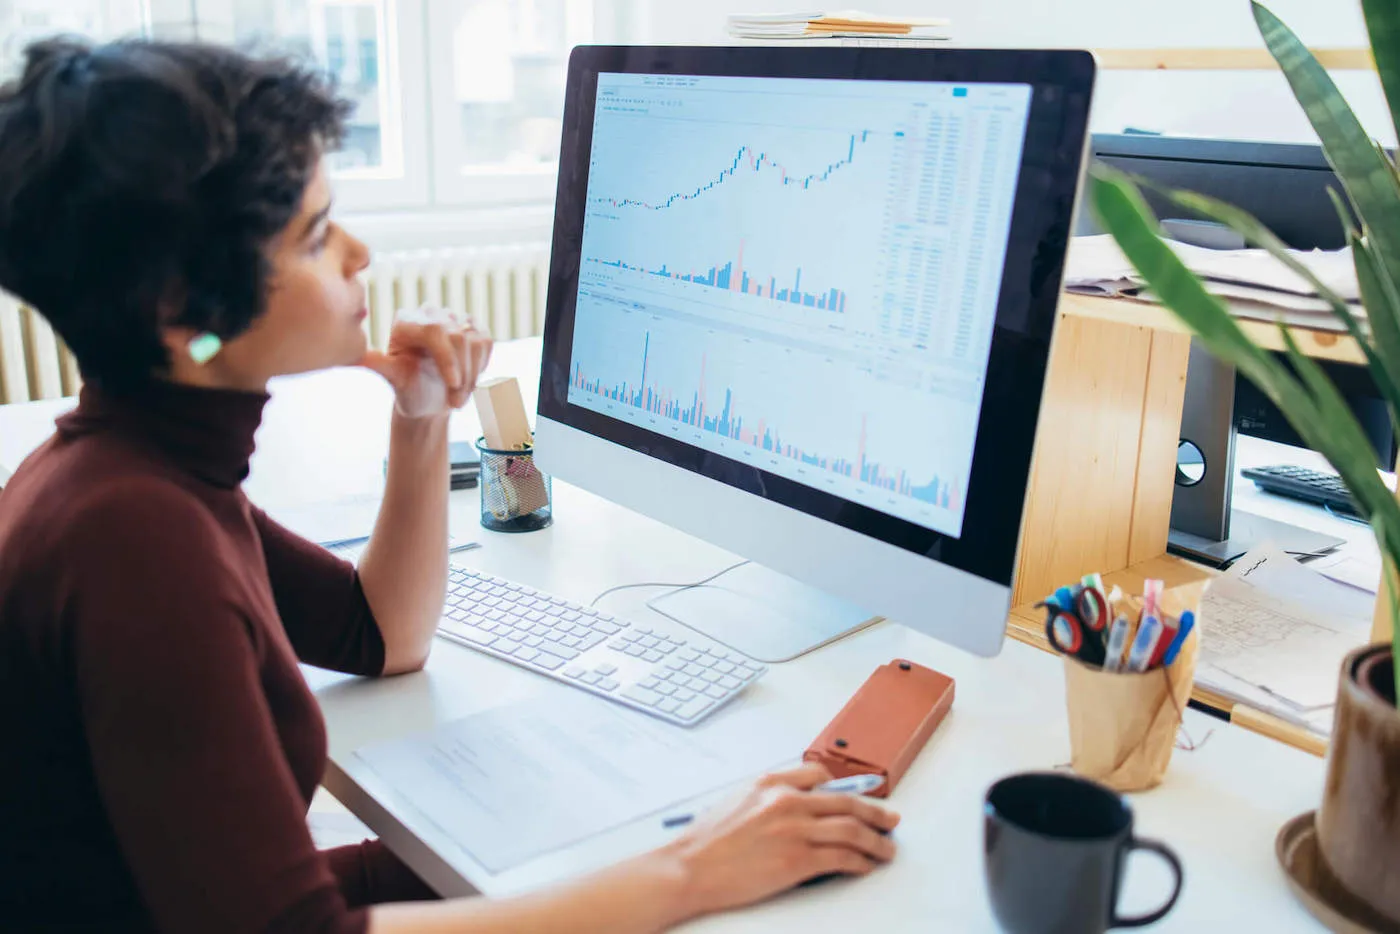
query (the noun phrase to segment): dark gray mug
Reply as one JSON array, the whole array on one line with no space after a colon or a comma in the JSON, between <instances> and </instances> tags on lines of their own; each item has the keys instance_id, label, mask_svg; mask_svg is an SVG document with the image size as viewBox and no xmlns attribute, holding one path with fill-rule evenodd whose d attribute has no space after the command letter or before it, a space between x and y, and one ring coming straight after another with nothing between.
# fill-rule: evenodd
<instances>
[{"instance_id":1,"label":"dark gray mug","mask_svg":"<svg viewBox=\"0 0 1400 934\"><path fill-rule=\"evenodd\" d=\"M1132 810L1119 794L1088 780L1064 773L1026 773L1003 778L990 788L985 799L985 868L988 891L995 916L1003 929L1014 934L1101 934L1111 928L1141 926L1156 922L1170 911L1180 894L1183 876L1179 858L1162 843L1134 837ZM1119 917L1117 905L1127 854L1136 849L1153 851L1169 862L1175 876L1174 889L1164 905L1145 916Z\"/></svg>"}]
</instances>

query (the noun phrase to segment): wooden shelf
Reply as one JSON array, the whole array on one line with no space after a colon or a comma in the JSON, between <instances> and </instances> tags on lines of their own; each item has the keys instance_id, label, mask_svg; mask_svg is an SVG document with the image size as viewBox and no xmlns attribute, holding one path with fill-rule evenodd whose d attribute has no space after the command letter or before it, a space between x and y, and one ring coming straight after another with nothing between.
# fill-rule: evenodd
<instances>
[{"instance_id":1,"label":"wooden shelf","mask_svg":"<svg viewBox=\"0 0 1400 934\"><path fill-rule=\"evenodd\" d=\"M1093 50L1100 68L1111 70L1162 70L1207 71L1232 70L1270 71L1277 69L1277 64L1266 48L1121 48ZM1323 48L1311 50L1320 63L1328 70L1374 70L1374 60L1368 48Z\"/></svg>"},{"instance_id":2,"label":"wooden shelf","mask_svg":"<svg viewBox=\"0 0 1400 934\"><path fill-rule=\"evenodd\" d=\"M1061 296L1060 309L1062 315L1087 318L1145 327L1176 333L1190 333L1189 328L1169 310L1159 304L1125 299L1098 297L1066 292ZM1290 326L1289 330L1302 350L1311 358L1365 365L1365 356L1351 335L1334 331ZM1277 325L1269 322L1236 317L1236 322L1251 340L1270 350L1283 351L1284 345Z\"/></svg>"}]
</instances>

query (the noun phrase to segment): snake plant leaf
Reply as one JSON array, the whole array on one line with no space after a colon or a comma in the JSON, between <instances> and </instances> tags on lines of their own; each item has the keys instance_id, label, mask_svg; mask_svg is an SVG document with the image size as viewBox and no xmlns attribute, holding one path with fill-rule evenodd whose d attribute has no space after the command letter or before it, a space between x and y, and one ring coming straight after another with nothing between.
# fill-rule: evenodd
<instances>
[{"instance_id":1,"label":"snake plant leaf","mask_svg":"<svg viewBox=\"0 0 1400 934\"><path fill-rule=\"evenodd\" d=\"M1372 54L1392 116L1392 121L1397 133L1400 134L1400 6L1393 0L1363 0L1362 8L1371 44Z\"/></svg>"},{"instance_id":2,"label":"snake plant leaf","mask_svg":"<svg viewBox=\"0 0 1400 934\"><path fill-rule=\"evenodd\" d=\"M1379 355L1367 348L1373 374L1379 372L1373 357L1378 356L1395 364L1400 361L1400 298L1393 284L1380 267L1371 251L1369 243L1364 237L1353 234L1350 241L1362 301L1367 310L1371 330ZM1400 420L1400 407L1388 397L1393 424ZM1400 424L1396 432L1400 435Z\"/></svg>"},{"instance_id":3,"label":"snake plant leaf","mask_svg":"<svg viewBox=\"0 0 1400 934\"><path fill-rule=\"evenodd\" d=\"M1376 256L1393 281L1400 281L1400 185L1392 165L1372 141L1326 71L1291 29L1259 2L1252 0L1253 15L1266 45L1278 63L1323 145L1324 152L1361 216L1363 223L1376 233Z\"/></svg>"}]
</instances>

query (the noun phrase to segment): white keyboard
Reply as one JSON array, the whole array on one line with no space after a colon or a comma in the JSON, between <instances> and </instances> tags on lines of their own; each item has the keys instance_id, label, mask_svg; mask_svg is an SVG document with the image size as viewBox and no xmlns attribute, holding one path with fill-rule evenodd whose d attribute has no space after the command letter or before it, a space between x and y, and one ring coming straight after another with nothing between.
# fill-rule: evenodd
<instances>
[{"instance_id":1,"label":"white keyboard","mask_svg":"<svg viewBox=\"0 0 1400 934\"><path fill-rule=\"evenodd\" d=\"M450 640L679 725L691 726L721 707L767 670L761 663L687 630L642 626L522 585L454 566L450 567L446 603L437 633Z\"/></svg>"}]
</instances>

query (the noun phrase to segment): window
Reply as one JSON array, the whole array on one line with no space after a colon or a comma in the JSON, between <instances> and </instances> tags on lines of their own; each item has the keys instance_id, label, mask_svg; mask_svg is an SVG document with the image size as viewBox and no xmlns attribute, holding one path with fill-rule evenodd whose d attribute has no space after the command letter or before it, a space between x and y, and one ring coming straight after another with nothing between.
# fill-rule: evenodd
<instances>
[{"instance_id":1,"label":"window","mask_svg":"<svg viewBox=\"0 0 1400 934\"><path fill-rule=\"evenodd\" d=\"M429 53L432 71L435 178L439 200L470 202L544 200L552 197L561 126L568 53L574 45L592 40L595 9L592 0L429 0Z\"/></svg>"},{"instance_id":2,"label":"window","mask_svg":"<svg viewBox=\"0 0 1400 934\"><path fill-rule=\"evenodd\" d=\"M0 70L6 78L20 68L24 49L30 42L57 34L80 35L96 40L141 33L144 26L143 6L140 0L0 0Z\"/></svg>"},{"instance_id":3,"label":"window","mask_svg":"<svg viewBox=\"0 0 1400 934\"><path fill-rule=\"evenodd\" d=\"M26 41L62 31L103 38L136 32L160 38L197 38L313 58L335 77L339 91L354 102L343 147L330 157L339 203L348 210L417 209L430 205L543 204L553 198L568 54L574 44L623 36L633 0L0 0L0 67L13 66ZM600 18L614 28L594 29Z\"/></svg>"}]
</instances>

